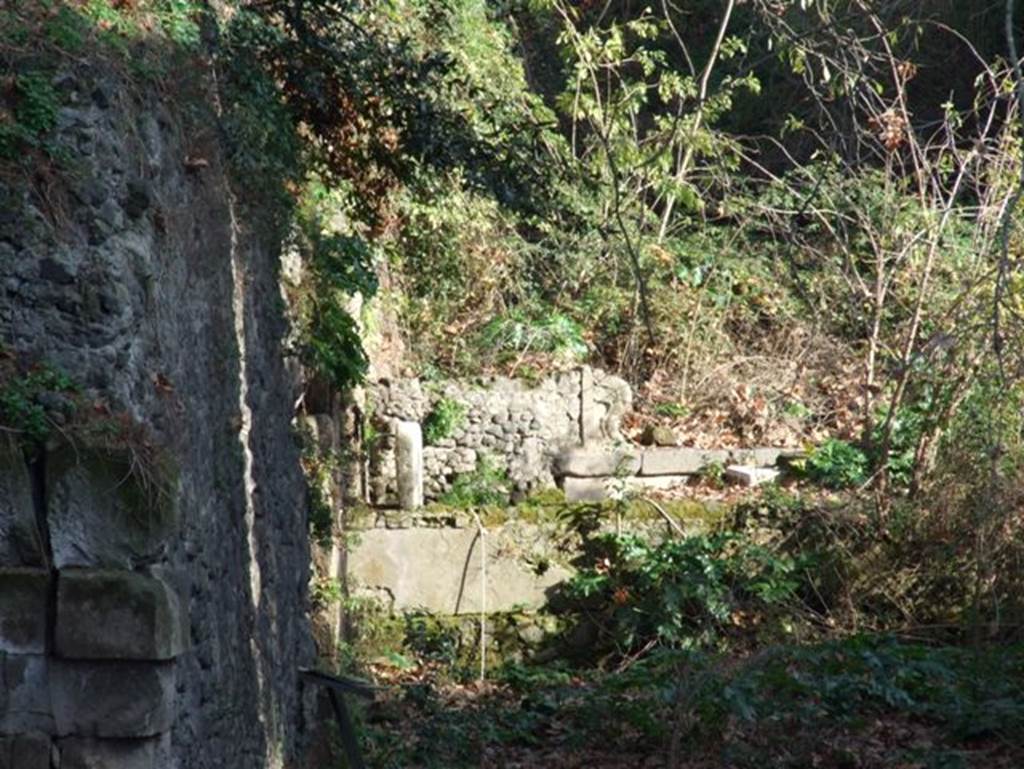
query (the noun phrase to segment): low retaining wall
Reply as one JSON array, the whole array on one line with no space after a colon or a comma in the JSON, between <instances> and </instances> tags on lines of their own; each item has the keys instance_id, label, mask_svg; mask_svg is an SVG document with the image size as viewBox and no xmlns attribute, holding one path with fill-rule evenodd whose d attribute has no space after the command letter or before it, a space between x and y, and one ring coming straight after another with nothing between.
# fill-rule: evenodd
<instances>
[{"instance_id":1,"label":"low retaining wall","mask_svg":"<svg viewBox=\"0 0 1024 769\"><path fill-rule=\"evenodd\" d=\"M770 448L718 449L660 446L646 448L626 444L620 431L621 420L632 406L632 393L626 381L587 366L534 384L498 377L470 382L450 381L432 388L417 379L379 382L368 389L366 403L380 434L372 443L367 464L366 500L373 506L412 509L443 498L459 476L472 473L486 460L493 470L507 478L514 501L540 489L562 485L569 501L601 501L625 490L664 490L683 483L716 464L740 484L755 485L775 479L774 466L783 458L801 454L799 449ZM444 436L431 438L427 425L441 405L454 412Z\"/></svg>"},{"instance_id":2,"label":"low retaining wall","mask_svg":"<svg viewBox=\"0 0 1024 769\"><path fill-rule=\"evenodd\" d=\"M428 501L436 500L449 490L457 475L472 472L485 456L497 469L507 474L514 496L521 497L536 489L554 486L554 458L567 447L586 444L610 444L621 440L620 420L632 407L632 393L626 381L595 369L584 367L531 384L499 376L470 381L448 381L435 387L416 379L379 381L367 388L366 404L381 435L371 448L368 472L369 503L382 506L392 506L400 504L396 466L396 424L412 422L424 425L441 402L453 403L462 412L449 434L422 448L424 498Z\"/></svg>"}]
</instances>

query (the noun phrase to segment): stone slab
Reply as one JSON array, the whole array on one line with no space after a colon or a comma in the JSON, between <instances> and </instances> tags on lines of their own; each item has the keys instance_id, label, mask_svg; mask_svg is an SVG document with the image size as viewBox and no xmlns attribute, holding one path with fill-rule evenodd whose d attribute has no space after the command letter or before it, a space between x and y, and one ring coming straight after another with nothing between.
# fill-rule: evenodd
<instances>
[{"instance_id":1,"label":"stone slab","mask_svg":"<svg viewBox=\"0 0 1024 769\"><path fill-rule=\"evenodd\" d=\"M753 448L731 449L729 461L734 464L761 467L769 467L777 465L780 459L804 455L803 450L797 448L765 447L755 447Z\"/></svg>"},{"instance_id":2,"label":"stone slab","mask_svg":"<svg viewBox=\"0 0 1024 769\"><path fill-rule=\"evenodd\" d=\"M725 475L726 479L744 486L752 487L774 482L778 479L780 472L771 468L742 465L730 465L725 468Z\"/></svg>"},{"instance_id":3,"label":"stone slab","mask_svg":"<svg viewBox=\"0 0 1024 769\"><path fill-rule=\"evenodd\" d=\"M57 568L86 567L128 569L157 561L165 548L165 541L174 529L174 514L170 504L159 504L155 495L139 487L133 474L133 459L122 453L107 454L83 450L64 449L51 455L47 463L48 519L54 563Z\"/></svg>"},{"instance_id":4,"label":"stone slab","mask_svg":"<svg viewBox=\"0 0 1024 769\"><path fill-rule=\"evenodd\" d=\"M662 475L658 476L606 477L583 478L567 477L562 480L566 501L575 503L598 502L617 498L627 493L640 494L650 491L661 491L685 484L690 481L690 475Z\"/></svg>"},{"instance_id":5,"label":"stone slab","mask_svg":"<svg viewBox=\"0 0 1024 769\"><path fill-rule=\"evenodd\" d=\"M42 733L30 733L7 737L0 737L0 769L51 769L51 756L52 744L49 736Z\"/></svg>"},{"instance_id":6,"label":"stone slab","mask_svg":"<svg viewBox=\"0 0 1024 769\"><path fill-rule=\"evenodd\" d=\"M21 450L14 441L0 436L0 566L21 566L36 567L45 565L45 556L35 512L31 478Z\"/></svg>"},{"instance_id":7,"label":"stone slab","mask_svg":"<svg viewBox=\"0 0 1024 769\"><path fill-rule=\"evenodd\" d=\"M640 454L639 450L617 449L573 448L559 454L556 461L559 476L592 477L624 475L633 475L640 471Z\"/></svg>"},{"instance_id":8,"label":"stone slab","mask_svg":"<svg viewBox=\"0 0 1024 769\"><path fill-rule=\"evenodd\" d=\"M56 732L60 736L72 736L114 738L139 738L156 736L169 730L173 722L175 695L174 663L74 661L55 661L51 665L50 685Z\"/></svg>"},{"instance_id":9,"label":"stone slab","mask_svg":"<svg viewBox=\"0 0 1024 769\"><path fill-rule=\"evenodd\" d=\"M23 654L40 654L45 652L50 578L49 572L43 569L8 568L0 570L0 652Z\"/></svg>"},{"instance_id":10,"label":"stone slab","mask_svg":"<svg viewBox=\"0 0 1024 769\"><path fill-rule=\"evenodd\" d=\"M60 769L165 769L162 756L167 750L168 736L161 736L147 739L101 739L74 737L65 738L58 741L58 748L61 760Z\"/></svg>"},{"instance_id":11,"label":"stone slab","mask_svg":"<svg viewBox=\"0 0 1024 769\"><path fill-rule=\"evenodd\" d=\"M0 654L0 735L15 735L32 732L51 733L55 727L52 711L50 685L50 667L48 658L42 655L24 655Z\"/></svg>"},{"instance_id":12,"label":"stone slab","mask_svg":"<svg viewBox=\"0 0 1024 769\"><path fill-rule=\"evenodd\" d=\"M385 597L395 610L425 609L446 614L475 613L481 610L481 568L480 547L476 527L461 529L375 529L360 533L359 544L348 555L349 573L357 587L365 593ZM517 554L527 537L518 537L511 531L500 533L494 530L486 536L487 565L486 586L486 610L495 612L539 608L546 603L548 589L568 578L570 572L561 566L551 565L542 575Z\"/></svg>"},{"instance_id":13,"label":"stone slab","mask_svg":"<svg viewBox=\"0 0 1024 769\"><path fill-rule=\"evenodd\" d=\"M695 474L711 464L717 463L726 464L730 458L730 452L726 450L714 450L683 447L657 447L643 450L640 474L646 476Z\"/></svg>"},{"instance_id":14,"label":"stone slab","mask_svg":"<svg viewBox=\"0 0 1024 769\"><path fill-rule=\"evenodd\" d=\"M162 580L139 573L106 570L70 569L61 572L58 579L55 647L56 655L70 659L168 660L182 654L186 647L181 605L176 593Z\"/></svg>"}]
</instances>

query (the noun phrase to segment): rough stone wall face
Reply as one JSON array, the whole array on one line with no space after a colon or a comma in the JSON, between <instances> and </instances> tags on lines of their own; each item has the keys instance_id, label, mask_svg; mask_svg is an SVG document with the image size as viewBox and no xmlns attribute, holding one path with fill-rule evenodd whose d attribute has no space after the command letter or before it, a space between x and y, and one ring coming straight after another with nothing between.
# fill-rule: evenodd
<instances>
[{"instance_id":1,"label":"rough stone wall face","mask_svg":"<svg viewBox=\"0 0 1024 769\"><path fill-rule=\"evenodd\" d=\"M42 518L25 517L34 492L25 488L26 467L9 461L0 474L0 565L24 599L26 622L8 629L9 591L2 587L3 683L0 687L0 766L28 767L56 742L65 767L108 766L207 769L294 766L300 749L303 701L296 668L311 661L313 647L304 617L308 568L304 490L296 443L289 438L298 384L282 358L277 243L254 228L230 191L214 128L184 130L177 114L114 75L83 70L59 77L67 105L59 115L56 142L73 156L76 166L44 197L32 183L0 183L0 342L21 354L58 366L94 396L145 425L178 467L173 519L146 531L125 530L117 495L102 481L109 469L47 457L41 483ZM113 584L145 608L155 635L118 646L105 631L82 623L89 591ZM98 595L95 604L110 615L110 635L124 619L120 605L106 606ZM105 738L129 736L130 758ZM130 720L140 733L125 736L118 720ZM185 164L188 157L202 157L205 166ZM97 711L84 714L83 695Z\"/></svg>"},{"instance_id":2,"label":"rough stone wall face","mask_svg":"<svg viewBox=\"0 0 1024 769\"><path fill-rule=\"evenodd\" d=\"M484 457L507 473L516 495L554 485L553 459L566 448L587 443L613 443L619 440L619 419L631 406L631 390L624 380L584 366L532 384L503 377L492 377L474 381L448 381L434 388L416 379L382 380L368 387L367 403L384 433L372 456L370 470L371 503L382 505L395 504L394 447L389 425L392 419L424 423L441 400L453 401L465 409L465 416L450 434L423 449L425 497L433 501L449 489L456 476L473 471Z\"/></svg>"}]
</instances>

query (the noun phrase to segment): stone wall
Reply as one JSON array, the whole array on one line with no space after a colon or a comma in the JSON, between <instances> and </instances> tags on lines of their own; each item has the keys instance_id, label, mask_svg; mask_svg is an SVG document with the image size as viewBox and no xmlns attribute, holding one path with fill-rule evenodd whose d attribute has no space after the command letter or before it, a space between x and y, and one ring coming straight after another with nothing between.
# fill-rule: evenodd
<instances>
[{"instance_id":1,"label":"stone wall","mask_svg":"<svg viewBox=\"0 0 1024 769\"><path fill-rule=\"evenodd\" d=\"M124 457L56 454L44 466L28 467L14 442L5 442L0 451L0 566L0 767L7 769L49 769L53 767L166 767L171 759L170 731L176 715L177 660L187 651L188 629L179 591L156 561L174 533L173 511L153 502L134 482ZM37 493L40 488L51 490L45 497Z\"/></svg>"},{"instance_id":2,"label":"stone wall","mask_svg":"<svg viewBox=\"0 0 1024 769\"><path fill-rule=\"evenodd\" d=\"M473 471L484 457L508 474L514 496L521 497L538 488L554 486L554 458L567 447L592 443L613 443L622 439L619 432L620 419L632 406L632 393L626 381L587 366L534 383L502 377L484 378L472 381L446 381L435 385L418 379L380 380L367 389L367 405L382 436L373 446L369 468L369 502L378 505L394 505L398 503L395 467L395 420L424 423L439 402L449 401L459 405L466 412L451 434L423 448L424 494L427 501L435 500L448 490L457 475Z\"/></svg>"},{"instance_id":3,"label":"stone wall","mask_svg":"<svg viewBox=\"0 0 1024 769\"><path fill-rule=\"evenodd\" d=\"M84 457L47 455L28 472L34 502L25 486L26 469L8 457L0 481L15 490L0 497L6 527L0 538L3 590L4 682L0 687L0 766L34 767L53 737L64 769L86 767L213 769L296 766L303 747L306 706L296 668L311 664L314 651L305 612L309 572L305 488L291 425L301 385L281 343L286 333L279 282L280 245L265 211L249 211L229 183L212 107L194 94L166 100L154 88L140 89L119 73L84 63L55 77L63 101L53 145L74 160L74 173L49 177L45 196L38 179L5 177L0 186L0 342L27 361L45 361L69 374L100 413L124 414L172 459L178 470L172 492L175 525L149 534L96 524L119 514L117 470ZM102 585L133 596L130 615L95 593ZM8 607L16 589L24 616L14 621ZM123 622L152 637L119 638ZM186 101L196 123L187 126L176 106ZM187 620L187 633L175 635L177 608ZM138 748L131 760L111 757L121 748ZM77 621L95 615L90 626Z\"/></svg>"}]
</instances>

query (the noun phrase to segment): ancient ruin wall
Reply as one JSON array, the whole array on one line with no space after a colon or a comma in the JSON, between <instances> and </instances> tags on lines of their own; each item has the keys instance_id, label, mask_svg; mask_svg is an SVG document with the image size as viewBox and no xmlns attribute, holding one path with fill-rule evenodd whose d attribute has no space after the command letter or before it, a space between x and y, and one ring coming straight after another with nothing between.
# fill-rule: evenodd
<instances>
[{"instance_id":1,"label":"ancient ruin wall","mask_svg":"<svg viewBox=\"0 0 1024 769\"><path fill-rule=\"evenodd\" d=\"M138 423L175 468L167 513L147 504L126 509L123 497L133 482L124 456L109 456L73 441L57 440L29 466L20 451L5 445L0 471L0 767L91 767L211 769L299 766L304 705L296 667L310 663L313 649L304 615L308 567L304 487L290 426L298 386L283 357L277 246L271 233L259 231L229 188L216 131L183 126L181 115L113 74L83 66L56 77L65 104L58 117L56 145L74 159L74 173L0 183L0 342L25 360L45 361L70 375L97 407Z\"/></svg>"},{"instance_id":2,"label":"ancient ruin wall","mask_svg":"<svg viewBox=\"0 0 1024 769\"><path fill-rule=\"evenodd\" d=\"M450 434L423 448L424 494L427 501L436 500L448 490L458 475L472 472L484 458L494 467L507 473L514 495L520 497L535 489L554 486L554 457L569 447L593 443L610 444L620 440L619 420L631 408L632 394L628 384L622 379L586 366L533 383L502 377L491 377L465 381L446 381L435 385L416 379L382 380L369 387L366 402L380 436L372 447L369 471L369 501L376 505L396 505L394 420L425 423L440 402L456 403L464 412Z\"/></svg>"}]
</instances>

